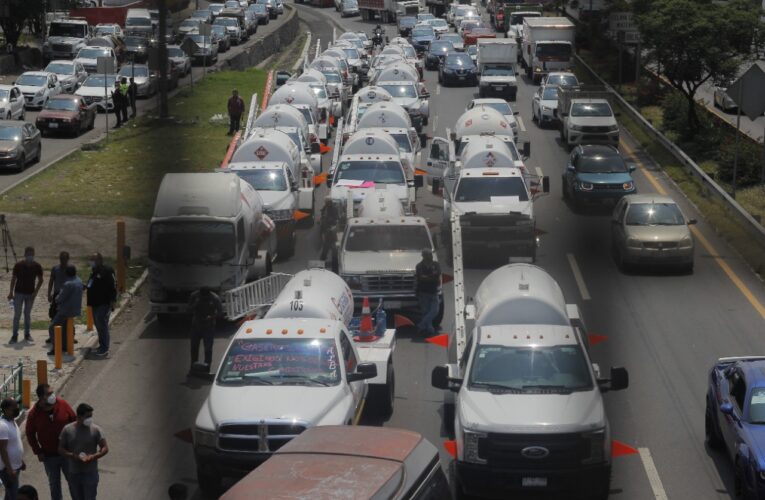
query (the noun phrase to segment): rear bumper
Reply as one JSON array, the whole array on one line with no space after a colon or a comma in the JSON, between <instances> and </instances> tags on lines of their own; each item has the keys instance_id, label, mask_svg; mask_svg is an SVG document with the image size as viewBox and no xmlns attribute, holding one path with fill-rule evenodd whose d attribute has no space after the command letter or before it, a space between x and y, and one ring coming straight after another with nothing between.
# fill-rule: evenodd
<instances>
[{"instance_id":1,"label":"rear bumper","mask_svg":"<svg viewBox=\"0 0 765 500\"><path fill-rule=\"evenodd\" d=\"M610 145L616 147L619 145L619 131L604 133L590 133L575 131L569 129L568 134L568 145L591 144L597 144Z\"/></svg>"}]
</instances>

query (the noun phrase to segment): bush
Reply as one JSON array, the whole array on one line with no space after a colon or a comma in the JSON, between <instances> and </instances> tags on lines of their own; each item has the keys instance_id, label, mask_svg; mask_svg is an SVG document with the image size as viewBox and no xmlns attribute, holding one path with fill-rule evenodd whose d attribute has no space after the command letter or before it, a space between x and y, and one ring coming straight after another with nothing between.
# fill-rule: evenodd
<instances>
[{"instance_id":1,"label":"bush","mask_svg":"<svg viewBox=\"0 0 765 500\"><path fill-rule=\"evenodd\" d=\"M662 106L663 110L662 117L663 128L676 134L681 137L686 137L689 131L688 116L688 101L683 95L677 92L668 92L662 100Z\"/></svg>"},{"instance_id":2,"label":"bush","mask_svg":"<svg viewBox=\"0 0 765 500\"><path fill-rule=\"evenodd\" d=\"M762 169L762 146L757 145L746 139L741 139L739 143L739 154L737 172L736 178L737 182L737 187L741 188L754 185L760 182ZM718 160L719 167L718 172L720 180L727 183L732 183L736 147L735 138L731 139L723 143L719 149Z\"/></svg>"}]
</instances>

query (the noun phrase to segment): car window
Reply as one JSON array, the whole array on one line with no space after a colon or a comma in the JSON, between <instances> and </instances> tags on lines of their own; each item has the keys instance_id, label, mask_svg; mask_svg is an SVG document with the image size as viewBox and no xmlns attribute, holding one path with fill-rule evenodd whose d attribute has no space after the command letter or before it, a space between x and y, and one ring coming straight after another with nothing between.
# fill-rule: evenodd
<instances>
[{"instance_id":1,"label":"car window","mask_svg":"<svg viewBox=\"0 0 765 500\"><path fill-rule=\"evenodd\" d=\"M753 388L749 403L749 422L755 424L765 424L765 388L757 387Z\"/></svg>"},{"instance_id":2,"label":"car window","mask_svg":"<svg viewBox=\"0 0 765 500\"><path fill-rule=\"evenodd\" d=\"M746 392L746 385L745 381L738 371L733 374L732 383L730 387L730 393L738 407L740 411L743 411Z\"/></svg>"},{"instance_id":3,"label":"car window","mask_svg":"<svg viewBox=\"0 0 765 500\"><path fill-rule=\"evenodd\" d=\"M340 335L340 342L342 351L343 359L345 363L346 373L355 372L357 364L357 360L355 354L349 341L346 335Z\"/></svg>"}]
</instances>

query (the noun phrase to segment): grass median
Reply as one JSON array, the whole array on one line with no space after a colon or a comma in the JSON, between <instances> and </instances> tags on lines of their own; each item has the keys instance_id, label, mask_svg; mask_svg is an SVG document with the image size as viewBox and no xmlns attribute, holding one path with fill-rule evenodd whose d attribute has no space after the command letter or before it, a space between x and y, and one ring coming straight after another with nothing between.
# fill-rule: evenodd
<instances>
[{"instance_id":1,"label":"grass median","mask_svg":"<svg viewBox=\"0 0 765 500\"><path fill-rule=\"evenodd\" d=\"M109 139L101 142L102 148L90 151L78 151L2 196L0 200L0 211L44 215L124 216L147 219L151 217L157 190L165 173L192 172L209 172L220 164L230 140L227 123L211 123L210 118L217 114L226 115L226 102L233 88L237 88L249 108L252 93L262 94L267 72L251 68L246 71L227 71L207 74L200 82L195 82L193 92L187 87L175 95L169 102L171 120L161 121L156 118L156 112L152 111L114 132L110 131Z\"/></svg>"}]
</instances>

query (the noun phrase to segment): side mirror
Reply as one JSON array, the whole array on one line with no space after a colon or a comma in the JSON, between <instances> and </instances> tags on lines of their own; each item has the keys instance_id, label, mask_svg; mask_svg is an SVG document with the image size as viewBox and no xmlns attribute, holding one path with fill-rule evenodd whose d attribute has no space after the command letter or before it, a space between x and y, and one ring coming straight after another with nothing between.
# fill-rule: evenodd
<instances>
[{"instance_id":1,"label":"side mirror","mask_svg":"<svg viewBox=\"0 0 765 500\"><path fill-rule=\"evenodd\" d=\"M566 168L568 172L574 173L575 171L576 173L576 169L573 164L568 164Z\"/></svg>"},{"instance_id":2,"label":"side mirror","mask_svg":"<svg viewBox=\"0 0 765 500\"><path fill-rule=\"evenodd\" d=\"M728 415L732 415L733 411L733 407L731 403L729 402L725 402L720 405L720 410L723 414Z\"/></svg>"},{"instance_id":3,"label":"side mirror","mask_svg":"<svg viewBox=\"0 0 765 500\"><path fill-rule=\"evenodd\" d=\"M598 381L602 391L613 391L626 389L629 385L629 378L627 370L621 367L616 368L612 367L610 373L610 379L602 379Z\"/></svg>"},{"instance_id":4,"label":"side mirror","mask_svg":"<svg viewBox=\"0 0 765 500\"><path fill-rule=\"evenodd\" d=\"M549 176L543 176L542 179L542 187L543 193L549 193L550 191L550 181Z\"/></svg>"},{"instance_id":5,"label":"side mirror","mask_svg":"<svg viewBox=\"0 0 765 500\"><path fill-rule=\"evenodd\" d=\"M426 99L430 97L430 95L429 91L425 90L424 91L420 93L420 97Z\"/></svg>"},{"instance_id":6,"label":"side mirror","mask_svg":"<svg viewBox=\"0 0 765 500\"><path fill-rule=\"evenodd\" d=\"M687 221L687 225L693 225L697 224L697 220L694 218L692 218Z\"/></svg>"},{"instance_id":7,"label":"side mirror","mask_svg":"<svg viewBox=\"0 0 765 500\"><path fill-rule=\"evenodd\" d=\"M521 154L523 156L526 158L530 157L531 146L530 141L524 141L522 145Z\"/></svg>"},{"instance_id":8,"label":"side mirror","mask_svg":"<svg viewBox=\"0 0 765 500\"><path fill-rule=\"evenodd\" d=\"M431 384L434 388L446 390L449 389L449 376L448 378L449 371L447 366L437 366L433 368L431 375Z\"/></svg>"},{"instance_id":9,"label":"side mirror","mask_svg":"<svg viewBox=\"0 0 765 500\"><path fill-rule=\"evenodd\" d=\"M422 175L415 175L414 178L414 187L416 188L420 188L424 186L424 180Z\"/></svg>"},{"instance_id":10,"label":"side mirror","mask_svg":"<svg viewBox=\"0 0 765 500\"><path fill-rule=\"evenodd\" d=\"M356 372L348 373L346 377L348 382L351 382L369 379L377 377L377 366L373 363L359 363L356 368Z\"/></svg>"},{"instance_id":11,"label":"side mirror","mask_svg":"<svg viewBox=\"0 0 765 500\"><path fill-rule=\"evenodd\" d=\"M628 171L631 173L635 171L636 170L636 166L634 164L630 164L629 166L628 164Z\"/></svg>"},{"instance_id":12,"label":"side mirror","mask_svg":"<svg viewBox=\"0 0 765 500\"><path fill-rule=\"evenodd\" d=\"M296 183L292 183L290 187L291 192L297 192L298 190L299 189L297 184Z\"/></svg>"},{"instance_id":13,"label":"side mirror","mask_svg":"<svg viewBox=\"0 0 765 500\"><path fill-rule=\"evenodd\" d=\"M319 154L320 152L320 144L318 143L311 143L311 153L314 154Z\"/></svg>"}]
</instances>

